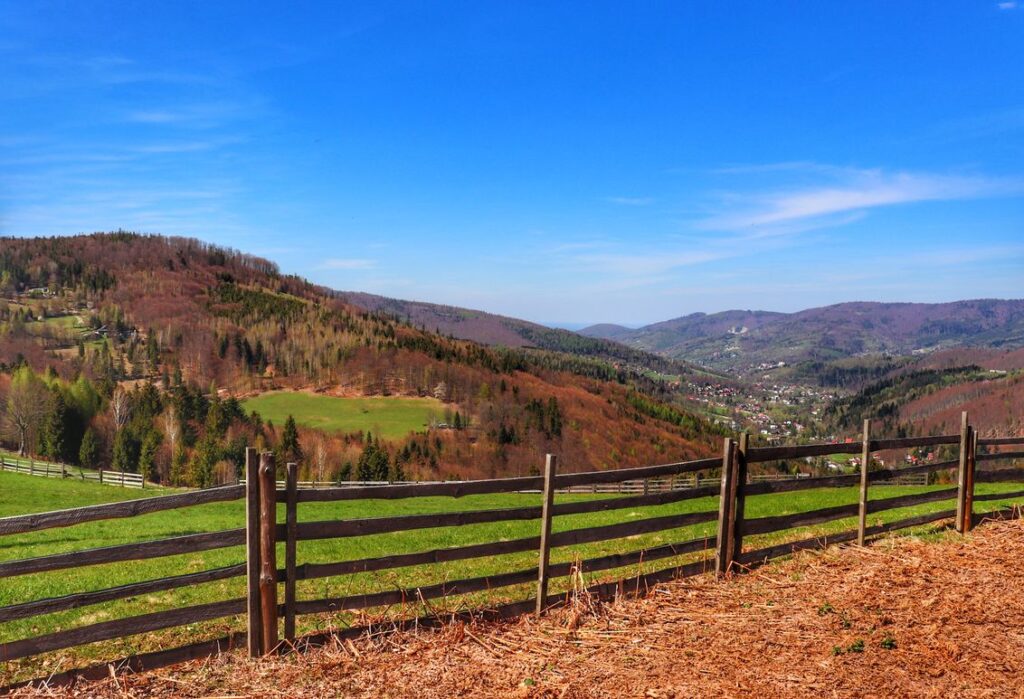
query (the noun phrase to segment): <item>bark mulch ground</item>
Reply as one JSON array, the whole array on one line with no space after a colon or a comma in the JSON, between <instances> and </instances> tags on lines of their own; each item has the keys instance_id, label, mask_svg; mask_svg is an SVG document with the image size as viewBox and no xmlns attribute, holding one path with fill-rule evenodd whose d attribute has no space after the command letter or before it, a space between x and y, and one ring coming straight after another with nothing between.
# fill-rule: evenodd
<instances>
[{"instance_id":1,"label":"bark mulch ground","mask_svg":"<svg viewBox=\"0 0 1024 699\"><path fill-rule=\"evenodd\" d=\"M303 697L716 697L720 696L913 697L1024 696L1024 521L988 522L963 539L953 536L938 542L895 537L866 548L848 547L799 557L720 581L704 576L661 585L645 597L598 605L583 599L541 621L526 619L502 623L451 624L439 630L385 634L255 663L236 652L218 658L67 689L37 690L32 696L124 697L272 696Z\"/></svg>"}]
</instances>

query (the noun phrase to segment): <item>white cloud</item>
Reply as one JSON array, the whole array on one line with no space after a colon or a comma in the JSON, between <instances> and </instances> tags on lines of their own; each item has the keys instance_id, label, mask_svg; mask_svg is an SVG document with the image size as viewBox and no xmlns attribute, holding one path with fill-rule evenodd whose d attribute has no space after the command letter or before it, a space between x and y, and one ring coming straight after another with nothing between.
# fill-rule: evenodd
<instances>
[{"instance_id":1,"label":"white cloud","mask_svg":"<svg viewBox=\"0 0 1024 699\"><path fill-rule=\"evenodd\" d=\"M375 260L359 258L331 258L325 260L317 266L317 269L326 270L363 270L375 268L377 264Z\"/></svg>"},{"instance_id":2,"label":"white cloud","mask_svg":"<svg viewBox=\"0 0 1024 699\"><path fill-rule=\"evenodd\" d=\"M1018 4L1015 0L1003 2L996 3L999 10L1011 10L1017 8Z\"/></svg>"},{"instance_id":3,"label":"white cloud","mask_svg":"<svg viewBox=\"0 0 1024 699\"><path fill-rule=\"evenodd\" d=\"M816 179L829 179L826 183L751 195L732 195L720 212L699 222L700 228L770 235L842 224L875 208L930 201L947 201L1024 194L1024 181L1016 179L903 172L889 173L879 170L827 169L815 165Z\"/></svg>"}]
</instances>

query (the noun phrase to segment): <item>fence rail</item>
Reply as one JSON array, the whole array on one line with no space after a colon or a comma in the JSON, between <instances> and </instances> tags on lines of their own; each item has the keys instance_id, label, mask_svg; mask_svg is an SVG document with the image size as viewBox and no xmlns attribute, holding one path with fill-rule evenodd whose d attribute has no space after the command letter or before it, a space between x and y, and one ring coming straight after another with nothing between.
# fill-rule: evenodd
<instances>
[{"instance_id":1,"label":"fence rail","mask_svg":"<svg viewBox=\"0 0 1024 699\"><path fill-rule=\"evenodd\" d=\"M109 470L89 470L74 466L31 459L16 458L3 455L0 458L0 470L10 472L43 477L67 479L74 479L132 488L146 488L145 478L140 474Z\"/></svg>"},{"instance_id":2,"label":"fence rail","mask_svg":"<svg viewBox=\"0 0 1024 699\"><path fill-rule=\"evenodd\" d=\"M544 475L477 481L406 483L299 483L296 463L287 465L285 481L275 481L272 456L247 449L245 484L150 498L0 519L0 536L245 499L245 526L0 562L0 579L109 563L134 561L245 545L245 561L211 569L0 607L0 623L246 576L247 596L94 623L0 644L0 662L71 647L215 619L245 615L247 632L131 659L130 666L176 661L244 641L253 656L276 649L279 619L283 617L285 641L295 641L297 617L309 614L379 607L536 583L536 597L492 610L497 615L542 611L563 598L547 591L550 582L581 570L594 573L714 551L714 558L673 564L629 579L636 590L672 577L694 575L712 568L720 574L797 551L846 542L864 543L881 534L951 519L962 533L974 526L974 502L1024 498L1024 491L974 495L975 482L1024 482L1024 469L976 469L979 462L1024 458L1024 450L981 454L977 450L1024 444L1024 437L996 437L980 440L964 415L960 435L874 440L866 423L862 442L749 448L747 436L726 440L722 457L607 471L557 474L555 458L549 458ZM539 535L352 560L299 562L297 542L513 521L538 521ZM298 599L297 581L475 559L536 550L538 565L428 585L341 596ZM299 522L298 510L302 503L523 493L540 493L540 506ZM859 502L787 514L750 518L745 513L746 498L757 495L858 486ZM717 522L717 533L588 558L580 562L550 562L551 550L668 531ZM747 475L748 464L837 454L861 454L860 473L813 477L807 474ZM718 508L624 519L611 523L552 531L555 517L648 508L718 496ZM895 469L872 468L872 452L940 445L960 446L959 459ZM762 536L856 517L858 526L826 537L816 537L745 550L743 537ZM872 500L868 497L872 484L925 484L931 473L956 470L957 486ZM869 515L953 499L957 507L868 526ZM610 594L621 588L603 581L588 588L596 594ZM605 495L557 502L554 496L567 493ZM277 567L277 543L284 543L284 566ZM284 502L285 522L277 521L277 501ZM129 486L128 474L118 474L121 484ZM277 601L280 584L284 586L283 602ZM57 477L48 466L41 475ZM111 482L110 471L103 471L104 482Z\"/></svg>"}]
</instances>

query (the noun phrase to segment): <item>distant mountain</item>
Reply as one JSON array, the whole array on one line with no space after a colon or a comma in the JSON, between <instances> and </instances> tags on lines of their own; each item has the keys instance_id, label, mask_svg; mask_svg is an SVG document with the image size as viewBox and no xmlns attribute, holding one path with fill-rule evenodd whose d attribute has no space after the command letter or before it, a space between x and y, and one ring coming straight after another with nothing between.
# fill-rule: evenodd
<instances>
[{"instance_id":1,"label":"distant mountain","mask_svg":"<svg viewBox=\"0 0 1024 699\"><path fill-rule=\"evenodd\" d=\"M595 337L609 337L635 348L735 373L745 373L769 363L814 361L822 362L856 356L884 354L907 354L964 346L1010 349L1024 346L1024 300L983 299L938 304L850 302L791 313L735 310L712 314L694 314L630 330L616 326L601 325L583 329L579 333Z\"/></svg>"},{"instance_id":2,"label":"distant mountain","mask_svg":"<svg viewBox=\"0 0 1024 699\"><path fill-rule=\"evenodd\" d=\"M489 345L517 348L530 348L594 358L674 376L691 374L699 370L688 362L616 342L614 337L603 337L592 332L595 327L620 328L625 334L633 331L621 326L593 326L584 334L558 328L552 328L520 319L463 308L424 302L395 299L361 292L337 292L338 298L349 304L377 313L386 313L423 330Z\"/></svg>"}]
</instances>

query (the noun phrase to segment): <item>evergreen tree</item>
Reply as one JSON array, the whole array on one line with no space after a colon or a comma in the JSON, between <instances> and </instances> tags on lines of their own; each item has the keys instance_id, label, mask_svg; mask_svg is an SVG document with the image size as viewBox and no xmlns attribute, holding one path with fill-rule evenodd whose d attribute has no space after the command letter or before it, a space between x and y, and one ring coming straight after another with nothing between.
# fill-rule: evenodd
<instances>
[{"instance_id":1,"label":"evergreen tree","mask_svg":"<svg viewBox=\"0 0 1024 699\"><path fill-rule=\"evenodd\" d=\"M41 450L44 455L55 461L66 463L73 460L68 452L69 448L68 429L70 425L70 411L65 400L63 393L59 387L55 386L51 390L50 408L43 425L41 437Z\"/></svg>"},{"instance_id":2,"label":"evergreen tree","mask_svg":"<svg viewBox=\"0 0 1024 699\"><path fill-rule=\"evenodd\" d=\"M217 443L213 435L206 434L200 441L194 453L188 469L188 480L193 487L206 488L213 484L214 469L219 458L220 454Z\"/></svg>"},{"instance_id":3,"label":"evergreen tree","mask_svg":"<svg viewBox=\"0 0 1024 699\"><path fill-rule=\"evenodd\" d=\"M112 464L112 468L119 471L133 473L138 471L141 445L133 430L129 428L123 428L115 435Z\"/></svg>"},{"instance_id":4,"label":"evergreen tree","mask_svg":"<svg viewBox=\"0 0 1024 699\"><path fill-rule=\"evenodd\" d=\"M562 430L562 419L558 403L556 398L553 395L549 400L548 405L549 431L552 436L560 437Z\"/></svg>"},{"instance_id":5,"label":"evergreen tree","mask_svg":"<svg viewBox=\"0 0 1024 699\"><path fill-rule=\"evenodd\" d=\"M298 438L297 426L293 416L289 414L286 420L283 430L280 445L280 451L283 458L289 462L298 462L302 460L303 454Z\"/></svg>"},{"instance_id":6,"label":"evergreen tree","mask_svg":"<svg viewBox=\"0 0 1024 699\"><path fill-rule=\"evenodd\" d=\"M139 471L143 477L155 482L159 481L159 475L156 468L156 455L162 441L162 437L156 429L151 429L146 432L141 444L139 460Z\"/></svg>"},{"instance_id":7,"label":"evergreen tree","mask_svg":"<svg viewBox=\"0 0 1024 699\"><path fill-rule=\"evenodd\" d=\"M87 428L84 434L81 443L78 456L79 463L83 468L94 469L99 465L100 447L96 434L92 428Z\"/></svg>"}]
</instances>

